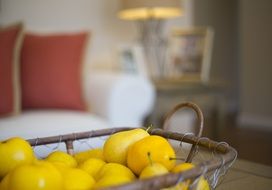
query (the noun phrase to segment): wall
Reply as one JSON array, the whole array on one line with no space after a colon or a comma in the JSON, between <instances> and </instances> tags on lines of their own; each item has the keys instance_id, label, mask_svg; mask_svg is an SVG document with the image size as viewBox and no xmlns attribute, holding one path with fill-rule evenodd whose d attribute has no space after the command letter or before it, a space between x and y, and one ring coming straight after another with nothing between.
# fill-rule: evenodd
<instances>
[{"instance_id":1,"label":"wall","mask_svg":"<svg viewBox=\"0 0 272 190\"><path fill-rule=\"evenodd\" d=\"M237 30L237 22L238 18L237 13L237 0L194 0L194 5L193 9L194 15L193 20L193 24L197 26L211 26L214 30L214 35L213 50L212 55L210 76L212 81L222 81L225 83L226 89L227 105L226 109L230 112L237 112L239 103L238 102L239 97L238 90L239 86L238 79L238 69L239 71L237 56L238 44L237 39L238 35Z\"/></svg>"},{"instance_id":2,"label":"wall","mask_svg":"<svg viewBox=\"0 0 272 190\"><path fill-rule=\"evenodd\" d=\"M271 10L272 4L272 0L261 0L257 1L249 0L241 0L239 5L240 9L240 48L241 74L240 78L241 80L240 87L241 101L239 121L242 125L250 126L265 127L272 130L272 84L271 86L272 78L272 23L271 25L272 14Z\"/></svg>"},{"instance_id":3,"label":"wall","mask_svg":"<svg viewBox=\"0 0 272 190\"><path fill-rule=\"evenodd\" d=\"M92 37L88 52L88 62L95 64L111 64L114 60L117 46L123 43L130 43L136 41L137 29L134 22L119 20L116 16L119 7L118 0L0 0L1 5L0 12L0 24L8 24L19 20L24 22L27 30L31 31L54 32L62 32L84 30L90 30L92 33ZM191 0L185 0L185 16L180 18L169 21L166 25L167 29L173 26L183 26L190 25L191 21Z\"/></svg>"},{"instance_id":4,"label":"wall","mask_svg":"<svg viewBox=\"0 0 272 190\"><path fill-rule=\"evenodd\" d=\"M194 16L193 21L193 25L209 25L215 28L215 37L212 61L211 77L216 79L220 78L228 82L229 86L229 90L227 95L229 99L229 106L238 112L238 121L240 126L253 127L272 129L272 89L271 85L272 77L272 56L271 52L272 48L272 23L271 25L272 14L271 10L272 4L272 0L262 0L258 1L250 0L201 0L194 0L193 7Z\"/></svg>"}]
</instances>

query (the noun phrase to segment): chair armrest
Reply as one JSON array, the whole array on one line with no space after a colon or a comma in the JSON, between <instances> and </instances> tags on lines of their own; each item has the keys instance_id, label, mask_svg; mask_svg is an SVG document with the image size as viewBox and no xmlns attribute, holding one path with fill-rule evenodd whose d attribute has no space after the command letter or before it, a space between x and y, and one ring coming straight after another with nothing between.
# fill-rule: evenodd
<instances>
[{"instance_id":1,"label":"chair armrest","mask_svg":"<svg viewBox=\"0 0 272 190\"><path fill-rule=\"evenodd\" d=\"M151 111L153 107L155 98L155 91L153 86L151 82L146 78L137 75L113 72L99 71L94 72L96 73L89 73L85 82L85 95L87 103L90 107L90 111L94 113L107 119L112 127L122 126L137 127L141 127L145 118Z\"/></svg>"}]
</instances>

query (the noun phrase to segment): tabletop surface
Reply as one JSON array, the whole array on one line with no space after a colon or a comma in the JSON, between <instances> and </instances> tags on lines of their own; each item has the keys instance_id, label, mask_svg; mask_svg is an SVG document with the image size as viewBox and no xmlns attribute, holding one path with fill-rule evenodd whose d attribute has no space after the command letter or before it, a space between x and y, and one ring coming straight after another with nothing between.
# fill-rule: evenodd
<instances>
[{"instance_id":1,"label":"tabletop surface","mask_svg":"<svg viewBox=\"0 0 272 190\"><path fill-rule=\"evenodd\" d=\"M242 189L249 190L271 190L272 188L272 167L239 159L238 158L233 165L227 173L223 178L221 182L217 186L216 190L244 190Z\"/></svg>"}]
</instances>

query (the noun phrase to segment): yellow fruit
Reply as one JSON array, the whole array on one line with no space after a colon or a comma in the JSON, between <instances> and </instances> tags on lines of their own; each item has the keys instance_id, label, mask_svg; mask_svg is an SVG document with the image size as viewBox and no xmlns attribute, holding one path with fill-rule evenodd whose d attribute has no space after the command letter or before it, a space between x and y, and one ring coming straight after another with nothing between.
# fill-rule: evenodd
<instances>
[{"instance_id":1,"label":"yellow fruit","mask_svg":"<svg viewBox=\"0 0 272 190\"><path fill-rule=\"evenodd\" d=\"M97 149L86 150L88 151L79 152L74 154L74 157L78 163L81 163L85 161L90 158L97 158L103 160L105 160L103 154L103 149L101 148L95 148Z\"/></svg>"},{"instance_id":2,"label":"yellow fruit","mask_svg":"<svg viewBox=\"0 0 272 190\"><path fill-rule=\"evenodd\" d=\"M188 190L189 188L188 189L189 185L189 181L185 181L187 182L181 182L174 186L166 188L161 189L163 190Z\"/></svg>"},{"instance_id":3,"label":"yellow fruit","mask_svg":"<svg viewBox=\"0 0 272 190\"><path fill-rule=\"evenodd\" d=\"M63 188L63 181L61 173L54 167L52 163L44 161L36 161L31 164L23 165L22 165L18 167L10 173L8 189L11 190L62 190Z\"/></svg>"},{"instance_id":4,"label":"yellow fruit","mask_svg":"<svg viewBox=\"0 0 272 190\"><path fill-rule=\"evenodd\" d=\"M191 163L182 163L177 165L170 171L174 173L184 172L184 171L192 169L194 167L196 167ZM185 190L189 189L190 180L185 180L187 181L181 182L175 186L174 186L170 188L166 188L169 190L178 190L180 189Z\"/></svg>"},{"instance_id":5,"label":"yellow fruit","mask_svg":"<svg viewBox=\"0 0 272 190\"><path fill-rule=\"evenodd\" d=\"M0 184L0 190L8 190L8 182L9 184L10 173L6 175L2 180Z\"/></svg>"},{"instance_id":6,"label":"yellow fruit","mask_svg":"<svg viewBox=\"0 0 272 190\"><path fill-rule=\"evenodd\" d=\"M177 165L170 171L176 173L177 173L185 171L194 168L192 167L196 167L191 163L182 163Z\"/></svg>"},{"instance_id":7,"label":"yellow fruit","mask_svg":"<svg viewBox=\"0 0 272 190\"><path fill-rule=\"evenodd\" d=\"M201 176L197 184L196 190L210 190L210 188L209 184L206 179L202 176Z\"/></svg>"},{"instance_id":8,"label":"yellow fruit","mask_svg":"<svg viewBox=\"0 0 272 190\"><path fill-rule=\"evenodd\" d=\"M68 169L66 168L71 168L67 166L66 165L55 162L56 163L52 163L57 170L62 174Z\"/></svg>"},{"instance_id":9,"label":"yellow fruit","mask_svg":"<svg viewBox=\"0 0 272 190\"><path fill-rule=\"evenodd\" d=\"M136 179L135 178L135 176L131 170L125 166L117 163L107 163L101 168L96 177L97 181L98 180L106 176L124 176L132 180Z\"/></svg>"},{"instance_id":10,"label":"yellow fruit","mask_svg":"<svg viewBox=\"0 0 272 190\"><path fill-rule=\"evenodd\" d=\"M122 185L126 183L132 182L133 180L128 177L124 176L120 175L122 176L114 175L108 175L102 178L98 181L97 182L95 185L94 189L98 189L106 187L121 185Z\"/></svg>"},{"instance_id":11,"label":"yellow fruit","mask_svg":"<svg viewBox=\"0 0 272 190\"><path fill-rule=\"evenodd\" d=\"M163 165L170 171L175 165L175 160L176 156L174 150L168 141L164 138L160 136L155 135L151 135L140 140L135 143L130 147L129 148L127 158L127 164L130 169L136 174L139 175L143 169L144 168L152 162L155 163L159 163Z\"/></svg>"},{"instance_id":12,"label":"yellow fruit","mask_svg":"<svg viewBox=\"0 0 272 190\"><path fill-rule=\"evenodd\" d=\"M65 190L87 190L92 189L95 183L95 181L88 173L83 170L76 168L67 168L65 172L63 173L64 189Z\"/></svg>"},{"instance_id":13,"label":"yellow fruit","mask_svg":"<svg viewBox=\"0 0 272 190\"><path fill-rule=\"evenodd\" d=\"M133 144L139 140L150 135L143 129L134 129L132 130L119 132L112 135L106 140L104 145L103 150L104 157L107 162L112 162L121 164L126 165L127 161L127 153L129 146Z\"/></svg>"},{"instance_id":14,"label":"yellow fruit","mask_svg":"<svg viewBox=\"0 0 272 190\"><path fill-rule=\"evenodd\" d=\"M29 143L25 140L21 138L17 137L15 137L9 139L5 141L0 142L0 179L17 166L24 164L28 164L32 162L35 158L33 150Z\"/></svg>"},{"instance_id":15,"label":"yellow fruit","mask_svg":"<svg viewBox=\"0 0 272 190\"><path fill-rule=\"evenodd\" d=\"M102 167L106 164L103 160L96 158L91 158L87 160L79 165L78 168L79 168L85 171L90 175L93 177L96 177L97 175L97 174Z\"/></svg>"},{"instance_id":16,"label":"yellow fruit","mask_svg":"<svg viewBox=\"0 0 272 190\"><path fill-rule=\"evenodd\" d=\"M141 179L146 178L148 178L156 176L165 174L169 173L167 169L166 170L165 166L159 163L152 163L152 164L145 167L142 171L139 178Z\"/></svg>"},{"instance_id":17,"label":"yellow fruit","mask_svg":"<svg viewBox=\"0 0 272 190\"><path fill-rule=\"evenodd\" d=\"M45 161L46 160L53 163L57 163L65 165L69 167L75 167L77 166L77 162L76 162L75 158L67 153L60 151L56 151L51 153L46 157Z\"/></svg>"}]
</instances>

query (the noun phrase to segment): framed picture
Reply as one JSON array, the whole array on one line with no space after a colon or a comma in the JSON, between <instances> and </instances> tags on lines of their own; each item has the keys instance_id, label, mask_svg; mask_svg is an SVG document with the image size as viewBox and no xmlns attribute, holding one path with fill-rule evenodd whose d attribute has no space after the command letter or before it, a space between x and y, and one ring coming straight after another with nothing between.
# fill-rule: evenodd
<instances>
[{"instance_id":1,"label":"framed picture","mask_svg":"<svg viewBox=\"0 0 272 190\"><path fill-rule=\"evenodd\" d=\"M147 73L146 63L143 52L143 48L139 45L137 44L133 44L135 45L123 45L118 48L119 61L120 69L125 72L138 74L139 75L146 77L148 77L148 71Z\"/></svg>"},{"instance_id":2,"label":"framed picture","mask_svg":"<svg viewBox=\"0 0 272 190\"><path fill-rule=\"evenodd\" d=\"M212 29L208 27L206 28L200 28L178 29L174 29L171 34L170 38L169 49L169 57L167 74L169 78L174 79L181 79L198 80L206 83L209 79L209 73L210 69L213 38L214 33Z\"/></svg>"}]
</instances>

